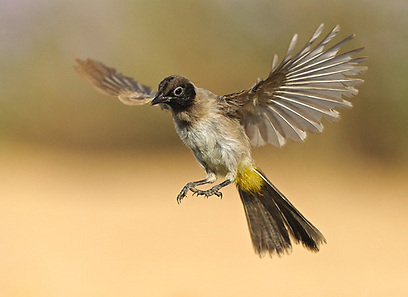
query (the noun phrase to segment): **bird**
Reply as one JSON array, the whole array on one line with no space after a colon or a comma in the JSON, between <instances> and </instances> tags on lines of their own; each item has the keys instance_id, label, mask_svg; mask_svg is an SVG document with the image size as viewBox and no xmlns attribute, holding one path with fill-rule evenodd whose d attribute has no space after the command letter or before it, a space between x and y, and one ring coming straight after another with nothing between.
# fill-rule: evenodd
<instances>
[{"instance_id":1,"label":"bird","mask_svg":"<svg viewBox=\"0 0 408 297\"><path fill-rule=\"evenodd\" d=\"M332 45L331 42L341 29L338 24L326 36L319 39L324 27L322 23L302 49L295 52L298 35L293 35L288 50L282 61L278 64L278 55L274 55L270 72L266 79L259 78L253 86L248 89L224 95L217 95L208 90L198 87L189 79L180 75L172 75L165 78L159 83L157 91L95 60L76 60L75 71L98 91L106 95L117 97L125 105L138 105L149 104L170 111L174 121L176 131L185 145L191 149L196 159L206 173L206 178L196 181L188 182L176 197L179 204L191 190L192 195L208 197L213 196L222 197L221 189L228 185L235 183L243 205L254 250L260 257L289 254L292 250L292 243L301 244L310 251L317 252L326 241L322 233L277 189L256 164L251 155L251 148L270 144L280 148L289 140L297 142L306 140L307 132L320 134L323 130L323 118L330 122L336 122L340 116L338 109L352 107L352 102L345 100L358 94L357 86L364 82L359 76L365 72L368 67L361 65L368 57L354 57L365 48L358 48L339 54L340 49L348 42L354 38L354 34ZM201 186L215 183L218 178L224 180L205 190Z\"/></svg>"}]
</instances>

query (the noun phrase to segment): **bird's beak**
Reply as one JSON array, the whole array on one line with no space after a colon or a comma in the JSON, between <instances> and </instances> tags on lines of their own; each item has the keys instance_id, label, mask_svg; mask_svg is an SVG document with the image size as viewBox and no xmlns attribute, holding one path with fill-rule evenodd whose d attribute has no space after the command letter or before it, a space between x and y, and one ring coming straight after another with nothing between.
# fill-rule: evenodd
<instances>
[{"instance_id":1,"label":"bird's beak","mask_svg":"<svg viewBox=\"0 0 408 297\"><path fill-rule=\"evenodd\" d=\"M156 105L156 104L168 102L168 98L163 96L163 94L162 93L158 93L153 99L151 102L151 105Z\"/></svg>"}]
</instances>

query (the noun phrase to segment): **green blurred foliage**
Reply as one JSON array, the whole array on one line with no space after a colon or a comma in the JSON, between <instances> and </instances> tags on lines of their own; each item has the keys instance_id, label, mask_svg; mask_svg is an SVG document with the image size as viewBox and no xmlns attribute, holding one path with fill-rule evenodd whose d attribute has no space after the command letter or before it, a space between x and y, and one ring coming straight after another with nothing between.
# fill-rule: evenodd
<instances>
[{"instance_id":1,"label":"green blurred foliage","mask_svg":"<svg viewBox=\"0 0 408 297\"><path fill-rule=\"evenodd\" d=\"M79 1L23 0L17 1L5 0L0 15L1 34L0 57L0 141L24 141L56 146L90 148L148 148L154 145L165 147L179 141L174 131L170 115L148 106L130 108L111 98L98 94L72 70L75 58L92 57L118 69L123 73L154 87L168 74L181 74L187 76L199 86L223 94L250 87L259 76L267 76L274 52L282 57L294 32L299 34L299 47L308 39L320 23L326 23L326 32L337 24L341 24L340 38L356 32L356 36L347 49L364 46L369 70L363 77L366 82L361 86L359 95L353 99L354 108L343 112L343 121L334 125L326 123L326 132L307 146L311 150L320 145L370 156L380 160L395 161L408 158L408 96L407 65L408 33L407 27L408 2L404 0L380 1L325 1L321 0L269 1L220 0L202 1L121 1L103 0Z\"/></svg>"}]
</instances>

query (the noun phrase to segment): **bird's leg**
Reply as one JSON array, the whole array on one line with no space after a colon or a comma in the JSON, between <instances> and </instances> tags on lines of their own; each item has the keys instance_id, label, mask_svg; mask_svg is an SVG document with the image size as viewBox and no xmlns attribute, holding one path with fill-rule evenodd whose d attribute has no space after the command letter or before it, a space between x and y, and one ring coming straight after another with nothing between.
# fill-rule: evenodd
<instances>
[{"instance_id":1,"label":"bird's leg","mask_svg":"<svg viewBox=\"0 0 408 297\"><path fill-rule=\"evenodd\" d=\"M182 199L186 197L188 191L193 188L195 189L196 186L202 185L210 183L207 179L203 179L205 180L201 180L187 183L183 188L179 194L178 193L177 199L177 203L180 204L182 200Z\"/></svg>"},{"instance_id":2,"label":"bird's leg","mask_svg":"<svg viewBox=\"0 0 408 297\"><path fill-rule=\"evenodd\" d=\"M219 190L224 187L232 183L233 181L229 179L226 179L226 180L219 184L214 186L211 188L207 190L200 190L195 188L191 188L191 192L192 190L197 196L202 195L206 197L207 198L210 196L215 195L218 197L222 198L222 194Z\"/></svg>"},{"instance_id":3,"label":"bird's leg","mask_svg":"<svg viewBox=\"0 0 408 297\"><path fill-rule=\"evenodd\" d=\"M206 179L201 180L187 183L183 188L177 197L177 203L180 204L183 198L185 198L189 190L193 191L194 193L199 190L194 187L198 186L203 185L210 183L213 183L216 179L216 175L211 173L208 173Z\"/></svg>"}]
</instances>

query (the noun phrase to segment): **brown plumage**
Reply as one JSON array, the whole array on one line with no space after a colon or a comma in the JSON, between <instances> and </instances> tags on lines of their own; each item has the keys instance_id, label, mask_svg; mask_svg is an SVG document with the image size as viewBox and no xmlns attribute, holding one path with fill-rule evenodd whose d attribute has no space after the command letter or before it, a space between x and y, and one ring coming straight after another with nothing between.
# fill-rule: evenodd
<instances>
[{"instance_id":1,"label":"brown plumage","mask_svg":"<svg viewBox=\"0 0 408 297\"><path fill-rule=\"evenodd\" d=\"M349 108L353 105L342 97L350 98L358 93L356 87L364 81L354 76L361 74L367 67L358 65L367 58L353 56L362 50L361 48L338 55L340 48L354 37L353 35L330 47L326 47L339 31L338 25L326 36L320 42L316 42L324 28L321 24L308 42L298 53L293 54L298 35L293 36L288 52L280 65L275 54L270 75L265 79L260 79L250 88L236 93L219 96L207 90L196 87L189 79L178 75L169 76L160 82L157 92L152 92L150 88L137 82L94 60L78 61L76 71L99 91L105 94L117 97L124 103L130 105L150 104L159 105L172 113L177 132L182 140L193 152L197 160L203 167L208 175L205 179L188 183L176 198L179 203L191 191L195 194L208 197L214 195L222 197L221 188L235 181L244 207L255 252L262 256L266 253L282 255L291 251L291 237L297 243L301 243L311 251L318 251L325 238L288 200L259 170L251 156L251 146L260 146L268 143L279 147L284 145L287 139L295 141L303 141L306 137L306 131L317 133L322 132L322 116L332 122L339 118L338 108ZM218 177L225 177L224 181L205 191L196 187L215 182Z\"/></svg>"}]
</instances>

